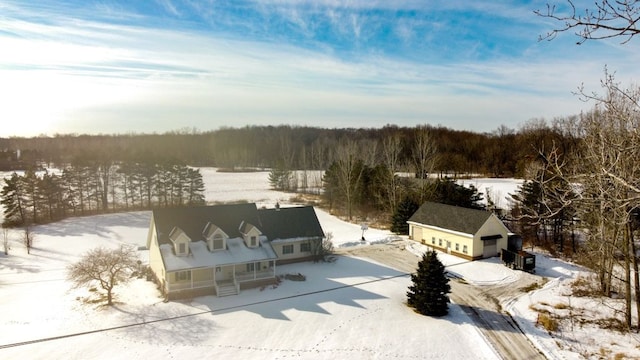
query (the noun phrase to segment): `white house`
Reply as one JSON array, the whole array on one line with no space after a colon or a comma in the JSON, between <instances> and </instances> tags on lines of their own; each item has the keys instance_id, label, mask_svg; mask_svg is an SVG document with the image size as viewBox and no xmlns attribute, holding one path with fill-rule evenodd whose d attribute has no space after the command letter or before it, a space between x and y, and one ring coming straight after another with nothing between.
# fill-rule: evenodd
<instances>
[{"instance_id":1,"label":"white house","mask_svg":"<svg viewBox=\"0 0 640 360\"><path fill-rule=\"evenodd\" d=\"M276 283L275 269L278 264L309 260L315 255L324 238L324 233L319 223L313 207L294 207L267 209L257 209L256 204L239 204L159 209L153 210L147 241L149 252L149 264L164 294L170 299L189 296L212 295L220 296L236 294L242 289Z\"/></svg>"},{"instance_id":2,"label":"white house","mask_svg":"<svg viewBox=\"0 0 640 360\"><path fill-rule=\"evenodd\" d=\"M488 211L460 207L430 202L426 202L408 219L410 239L417 241L429 246L462 258L473 260L497 256L502 249L507 247L507 243L509 230L496 215Z\"/></svg>"}]
</instances>

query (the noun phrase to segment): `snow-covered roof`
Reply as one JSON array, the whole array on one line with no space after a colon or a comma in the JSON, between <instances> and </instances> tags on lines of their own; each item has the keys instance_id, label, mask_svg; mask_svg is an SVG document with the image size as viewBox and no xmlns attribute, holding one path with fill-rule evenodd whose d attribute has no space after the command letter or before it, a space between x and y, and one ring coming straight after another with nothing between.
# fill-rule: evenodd
<instances>
[{"instance_id":1,"label":"snow-covered roof","mask_svg":"<svg viewBox=\"0 0 640 360\"><path fill-rule=\"evenodd\" d=\"M230 204L181 208L157 209L153 211L152 219L165 266L166 271L173 271L185 269L276 259L277 257L268 241L297 241L313 238L323 238L324 234L312 206L277 209L257 209L256 204ZM174 256L171 234L178 235L190 239L190 254L186 256ZM226 241L226 250L211 252L207 248L205 240L217 232L229 237ZM254 248L248 247L243 241L242 237L254 230L258 232L261 246Z\"/></svg>"},{"instance_id":2,"label":"snow-covered roof","mask_svg":"<svg viewBox=\"0 0 640 360\"><path fill-rule=\"evenodd\" d=\"M254 248L250 248L246 246L241 238L231 238L226 240L227 249L211 252L204 241L198 241L189 243L190 253L188 256L176 256L171 246L167 244L160 245L160 249L164 260L165 268L167 272L189 269L219 266L224 265L248 263L258 261L264 261L277 259L275 252L265 237L260 237L260 246Z\"/></svg>"}]
</instances>

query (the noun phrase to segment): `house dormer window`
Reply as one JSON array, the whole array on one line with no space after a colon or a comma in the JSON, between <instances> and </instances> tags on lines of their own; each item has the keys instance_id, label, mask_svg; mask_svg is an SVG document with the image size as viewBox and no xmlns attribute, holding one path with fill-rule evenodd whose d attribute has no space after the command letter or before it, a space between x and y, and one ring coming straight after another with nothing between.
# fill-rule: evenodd
<instances>
[{"instance_id":1,"label":"house dormer window","mask_svg":"<svg viewBox=\"0 0 640 360\"><path fill-rule=\"evenodd\" d=\"M255 226L251 224L246 222L242 222L239 229L243 237L246 246L251 248L259 246L259 236L262 235L261 231Z\"/></svg>"},{"instance_id":2,"label":"house dormer window","mask_svg":"<svg viewBox=\"0 0 640 360\"><path fill-rule=\"evenodd\" d=\"M217 250L221 250L225 248L224 243L224 239L222 235L220 234L216 234L212 240L212 244L211 249L213 251Z\"/></svg>"},{"instance_id":3,"label":"house dormer window","mask_svg":"<svg viewBox=\"0 0 640 360\"><path fill-rule=\"evenodd\" d=\"M169 234L169 238L173 244L175 253L178 256L185 256L189 254L189 244L191 240L187 234L179 228L175 227Z\"/></svg>"},{"instance_id":4,"label":"house dormer window","mask_svg":"<svg viewBox=\"0 0 640 360\"><path fill-rule=\"evenodd\" d=\"M226 233L220 228L214 224L209 222L205 227L203 234L206 240L209 251L218 251L226 249L226 240L228 237Z\"/></svg>"}]
</instances>

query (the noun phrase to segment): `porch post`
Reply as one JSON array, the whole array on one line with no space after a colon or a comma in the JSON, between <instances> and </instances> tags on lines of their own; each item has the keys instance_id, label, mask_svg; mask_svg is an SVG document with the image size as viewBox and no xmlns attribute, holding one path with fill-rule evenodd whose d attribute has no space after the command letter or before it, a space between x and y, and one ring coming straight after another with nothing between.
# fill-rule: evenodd
<instances>
[{"instance_id":1,"label":"porch post","mask_svg":"<svg viewBox=\"0 0 640 360\"><path fill-rule=\"evenodd\" d=\"M194 277L193 270L190 270L190 275L191 289L193 289L193 279Z\"/></svg>"},{"instance_id":2,"label":"porch post","mask_svg":"<svg viewBox=\"0 0 640 360\"><path fill-rule=\"evenodd\" d=\"M253 265L254 269L253 272L254 274L253 273L254 277L254 280L258 279L257 278L256 263L256 262L253 263L254 267Z\"/></svg>"}]
</instances>

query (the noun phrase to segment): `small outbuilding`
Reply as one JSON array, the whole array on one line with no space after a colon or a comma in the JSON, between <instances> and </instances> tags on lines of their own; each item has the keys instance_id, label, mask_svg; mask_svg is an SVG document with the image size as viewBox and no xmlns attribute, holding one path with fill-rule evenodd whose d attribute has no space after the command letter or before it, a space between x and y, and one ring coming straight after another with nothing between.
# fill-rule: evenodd
<instances>
[{"instance_id":1,"label":"small outbuilding","mask_svg":"<svg viewBox=\"0 0 640 360\"><path fill-rule=\"evenodd\" d=\"M474 260L498 256L501 249L506 248L509 230L496 215L488 211L455 206L431 202L426 202L408 219L410 239L420 242L431 247L468 260Z\"/></svg>"}]
</instances>

